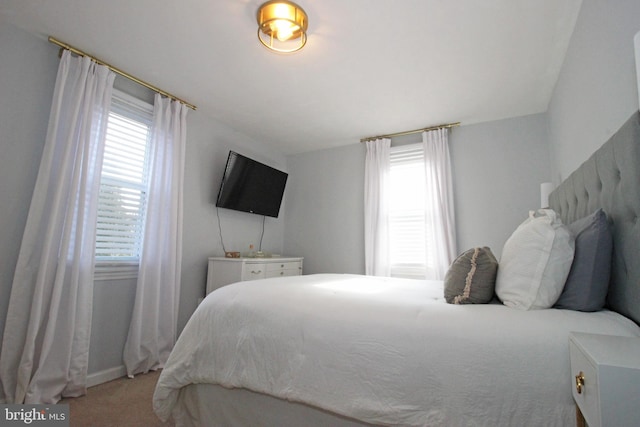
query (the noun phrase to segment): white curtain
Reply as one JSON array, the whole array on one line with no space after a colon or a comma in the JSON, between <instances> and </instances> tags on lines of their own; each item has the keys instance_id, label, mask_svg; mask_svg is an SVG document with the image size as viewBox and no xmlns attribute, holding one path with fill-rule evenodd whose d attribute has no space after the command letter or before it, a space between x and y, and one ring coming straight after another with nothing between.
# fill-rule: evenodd
<instances>
[{"instance_id":1,"label":"white curtain","mask_svg":"<svg viewBox=\"0 0 640 427\"><path fill-rule=\"evenodd\" d=\"M85 394L92 310L96 217L103 150L114 76L108 68L95 64L87 58L73 58L69 51L64 51L59 66L44 149L15 271L5 327L0 364L0 375L7 403L55 403L63 396L77 396Z\"/></svg>"},{"instance_id":2,"label":"white curtain","mask_svg":"<svg viewBox=\"0 0 640 427\"><path fill-rule=\"evenodd\" d=\"M123 357L129 377L163 367L176 340L180 285L182 249L183 186L186 138L186 119L187 107L179 102L163 98L157 93L155 99L151 146L151 167L145 228L134 309Z\"/></svg>"},{"instance_id":3,"label":"white curtain","mask_svg":"<svg viewBox=\"0 0 640 427\"><path fill-rule=\"evenodd\" d=\"M389 238L388 221L388 211L386 205L386 195L388 183L390 166L390 139L385 138L366 142L365 179L364 207L365 213L364 223L365 229L365 271L366 275L385 276L390 276Z\"/></svg>"},{"instance_id":4,"label":"white curtain","mask_svg":"<svg viewBox=\"0 0 640 427\"><path fill-rule=\"evenodd\" d=\"M439 280L443 279L451 263L456 258L456 243L454 205L453 199L451 169L448 142L448 129L443 129L422 132L424 151L426 188L425 207L426 211L425 220L425 230L427 237L427 253L433 254L433 268L426 271L433 271L434 276L426 278Z\"/></svg>"}]
</instances>

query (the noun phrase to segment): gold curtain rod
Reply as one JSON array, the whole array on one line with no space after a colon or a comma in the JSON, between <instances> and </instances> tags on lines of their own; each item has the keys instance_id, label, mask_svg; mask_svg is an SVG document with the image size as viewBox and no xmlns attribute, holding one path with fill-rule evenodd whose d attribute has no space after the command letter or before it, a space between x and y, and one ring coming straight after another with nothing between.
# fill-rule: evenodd
<instances>
[{"instance_id":1,"label":"gold curtain rod","mask_svg":"<svg viewBox=\"0 0 640 427\"><path fill-rule=\"evenodd\" d=\"M425 131L438 130L436 129L450 128L455 127L460 125L460 122L453 123L445 124L423 128L414 130L395 133L360 139L361 144L362 143L382 138L389 138L407 135L411 134L420 133Z\"/></svg>"},{"instance_id":2,"label":"gold curtain rod","mask_svg":"<svg viewBox=\"0 0 640 427\"><path fill-rule=\"evenodd\" d=\"M87 57L99 64L108 67L111 71L137 83L155 92L177 101L194 110L196 110L196 106L193 105L179 98L156 87L125 72L115 67L100 60L95 57L65 43L58 40L53 37L49 36L48 41L64 49L68 50L77 55Z\"/></svg>"}]
</instances>

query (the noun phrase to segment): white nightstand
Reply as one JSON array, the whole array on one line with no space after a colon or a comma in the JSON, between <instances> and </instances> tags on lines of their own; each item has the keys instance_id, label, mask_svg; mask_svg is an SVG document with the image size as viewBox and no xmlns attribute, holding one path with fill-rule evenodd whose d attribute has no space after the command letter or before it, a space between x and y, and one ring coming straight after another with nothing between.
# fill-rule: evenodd
<instances>
[{"instance_id":1,"label":"white nightstand","mask_svg":"<svg viewBox=\"0 0 640 427\"><path fill-rule=\"evenodd\" d=\"M610 427L638 426L640 422L640 337L623 337L572 332L569 336L570 355L573 395L577 408L577 425L584 425L584 421L591 427Z\"/></svg>"}]
</instances>

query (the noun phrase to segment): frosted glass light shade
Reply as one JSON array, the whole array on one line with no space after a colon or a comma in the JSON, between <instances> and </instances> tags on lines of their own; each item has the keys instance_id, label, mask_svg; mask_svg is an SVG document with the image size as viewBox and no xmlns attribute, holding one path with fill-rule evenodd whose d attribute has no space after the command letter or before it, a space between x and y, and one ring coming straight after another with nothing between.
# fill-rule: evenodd
<instances>
[{"instance_id":1,"label":"frosted glass light shade","mask_svg":"<svg viewBox=\"0 0 640 427\"><path fill-rule=\"evenodd\" d=\"M555 189L555 185L551 182L545 182L540 185L540 193L541 197L540 206L541 208L545 208L549 207L549 196L554 189Z\"/></svg>"}]
</instances>

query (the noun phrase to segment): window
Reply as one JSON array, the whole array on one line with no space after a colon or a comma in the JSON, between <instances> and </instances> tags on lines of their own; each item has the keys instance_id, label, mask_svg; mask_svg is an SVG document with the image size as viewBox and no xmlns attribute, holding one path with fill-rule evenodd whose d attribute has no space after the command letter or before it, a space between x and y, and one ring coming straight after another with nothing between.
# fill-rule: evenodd
<instances>
[{"instance_id":1,"label":"window","mask_svg":"<svg viewBox=\"0 0 640 427\"><path fill-rule=\"evenodd\" d=\"M100 272L100 266L119 264L137 264L139 260L144 230L144 221L146 209L149 166L149 146L153 113L153 106L115 90L107 127L105 151L100 186L95 254L97 267L96 272Z\"/></svg>"},{"instance_id":2,"label":"window","mask_svg":"<svg viewBox=\"0 0 640 427\"><path fill-rule=\"evenodd\" d=\"M424 153L422 143L402 146L392 147L390 151L390 172L388 193L389 203L389 239L391 275L395 277L424 278L428 267L428 257L425 230L425 176Z\"/></svg>"}]
</instances>

